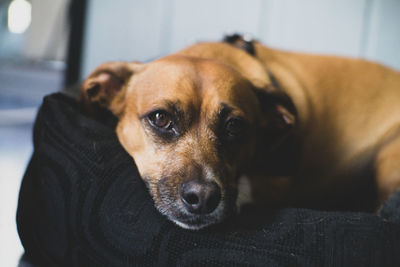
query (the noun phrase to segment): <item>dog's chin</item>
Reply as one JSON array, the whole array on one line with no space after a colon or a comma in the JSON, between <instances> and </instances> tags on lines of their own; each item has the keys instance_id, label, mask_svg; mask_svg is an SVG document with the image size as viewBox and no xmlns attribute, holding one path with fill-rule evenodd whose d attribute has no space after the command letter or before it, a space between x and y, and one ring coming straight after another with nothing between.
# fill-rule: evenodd
<instances>
[{"instance_id":1,"label":"dog's chin","mask_svg":"<svg viewBox=\"0 0 400 267\"><path fill-rule=\"evenodd\" d=\"M216 224L220 221L219 220L215 221L203 220L185 221L185 222L175 219L171 218L169 218L170 220L180 227L184 229L193 230L199 230L211 225Z\"/></svg>"},{"instance_id":2,"label":"dog's chin","mask_svg":"<svg viewBox=\"0 0 400 267\"><path fill-rule=\"evenodd\" d=\"M220 223L223 221L225 216L221 216L220 214L211 214L209 215L193 215L179 216L183 218L181 218L169 217L169 219L177 225L185 229L194 230L199 230L207 227L213 225Z\"/></svg>"},{"instance_id":3,"label":"dog's chin","mask_svg":"<svg viewBox=\"0 0 400 267\"><path fill-rule=\"evenodd\" d=\"M220 204L212 213L203 215L189 213L189 212L179 209L173 211L171 210L166 211L164 210L163 214L167 216L169 220L173 222L180 227L185 229L194 230L199 230L207 227L213 225L218 224L222 222L229 216L235 213L237 211L234 209L227 211L224 204L220 202Z\"/></svg>"}]
</instances>

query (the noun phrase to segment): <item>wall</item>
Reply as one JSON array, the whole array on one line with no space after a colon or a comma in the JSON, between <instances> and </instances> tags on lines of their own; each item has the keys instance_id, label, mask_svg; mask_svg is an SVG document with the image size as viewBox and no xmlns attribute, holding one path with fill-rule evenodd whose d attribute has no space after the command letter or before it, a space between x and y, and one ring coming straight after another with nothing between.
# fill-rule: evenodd
<instances>
[{"instance_id":1,"label":"wall","mask_svg":"<svg viewBox=\"0 0 400 267\"><path fill-rule=\"evenodd\" d=\"M30 59L47 60L57 60L61 61L65 60L66 54L66 50L68 43L68 35L67 18L68 14L69 0L29 0L32 4L32 22L26 34L26 39L22 53L22 55Z\"/></svg>"},{"instance_id":2,"label":"wall","mask_svg":"<svg viewBox=\"0 0 400 267\"><path fill-rule=\"evenodd\" d=\"M400 15L400 0L327 0L323 1L313 0L204 0L200 1L186 0L148 0L144 1L134 0L89 0L89 4L84 52L82 78L102 62L112 60L133 60L146 61L178 50L194 42L204 40L220 40L225 33L240 32L250 33L258 39L271 46L292 50L319 53L325 53L361 57L379 61L400 70Z\"/></svg>"}]
</instances>

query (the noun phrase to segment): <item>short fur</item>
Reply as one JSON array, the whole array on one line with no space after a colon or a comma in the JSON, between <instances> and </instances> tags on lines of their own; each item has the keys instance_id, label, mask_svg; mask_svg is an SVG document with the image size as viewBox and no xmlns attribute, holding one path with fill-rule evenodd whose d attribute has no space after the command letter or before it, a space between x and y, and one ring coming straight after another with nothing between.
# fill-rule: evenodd
<instances>
[{"instance_id":1,"label":"short fur","mask_svg":"<svg viewBox=\"0 0 400 267\"><path fill-rule=\"evenodd\" d=\"M91 110L98 106L111 110L119 120L116 131L122 145L134 159L140 173L147 185L157 208L170 219L185 228L198 229L220 221L236 211L236 200L239 176L247 175L253 200L266 205L291 204L303 203L307 206L333 207L341 197L340 191L355 183L368 172L375 180L379 190L379 202L384 200L400 185L400 137L399 133L400 113L400 73L383 66L362 60L338 57L292 53L272 49L256 43L254 56L226 43L199 43L174 54L146 64L122 62L112 62L101 65L83 83L80 100ZM204 215L190 214L184 209L179 194L179 185L193 178L212 181L218 184L222 192L222 200L214 212ZM179 134L174 139L166 140L155 133L148 121L149 113L159 109L180 113L176 123ZM224 141L220 130L226 118L220 114L228 106L228 117L240 117L246 121L246 135L243 140L231 143Z\"/></svg>"}]
</instances>

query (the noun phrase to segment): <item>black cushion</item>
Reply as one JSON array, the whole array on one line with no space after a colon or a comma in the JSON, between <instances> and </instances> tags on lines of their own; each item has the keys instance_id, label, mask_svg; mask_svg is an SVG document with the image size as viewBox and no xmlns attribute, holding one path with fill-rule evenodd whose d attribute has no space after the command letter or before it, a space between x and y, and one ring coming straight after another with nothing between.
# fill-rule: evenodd
<instances>
[{"instance_id":1,"label":"black cushion","mask_svg":"<svg viewBox=\"0 0 400 267\"><path fill-rule=\"evenodd\" d=\"M37 266L216 266L400 266L400 193L395 194L385 204L378 215L352 212L329 212L291 208L274 211L257 211L249 209L237 218L232 218L222 224L199 231L184 230L171 223L156 210L146 188L139 175L132 159L121 147L113 129L115 122L111 115L108 124L101 123L86 116L81 112L75 100L61 94L54 94L45 98L36 120L34 132L34 152L24 177L20 193L17 217L18 229L26 254L25 258Z\"/></svg>"}]
</instances>

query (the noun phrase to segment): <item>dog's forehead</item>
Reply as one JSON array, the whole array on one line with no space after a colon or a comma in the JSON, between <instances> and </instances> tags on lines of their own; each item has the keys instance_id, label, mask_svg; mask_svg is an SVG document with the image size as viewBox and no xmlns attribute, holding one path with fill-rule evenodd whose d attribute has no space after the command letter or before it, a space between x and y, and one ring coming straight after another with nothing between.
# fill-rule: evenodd
<instances>
[{"instance_id":1,"label":"dog's forehead","mask_svg":"<svg viewBox=\"0 0 400 267\"><path fill-rule=\"evenodd\" d=\"M141 100L138 108L142 110L151 109L151 107L167 101L171 103L179 102L185 105L199 105L218 106L222 103L231 104L239 108L246 106L245 102L254 101L254 95L251 89L251 83L244 78L240 73L231 67L214 60L177 55L173 55L155 61L148 64L145 69L134 81L133 87L138 99Z\"/></svg>"},{"instance_id":2,"label":"dog's forehead","mask_svg":"<svg viewBox=\"0 0 400 267\"><path fill-rule=\"evenodd\" d=\"M171 90L178 90L182 87L185 89L189 89L202 90L213 89L214 91L229 90L235 83L243 83L244 77L236 70L230 66L215 60L204 58L200 58L178 55L172 55L157 60L148 64L143 76L147 76L147 80L152 80L156 86L162 86L164 84Z\"/></svg>"}]
</instances>

